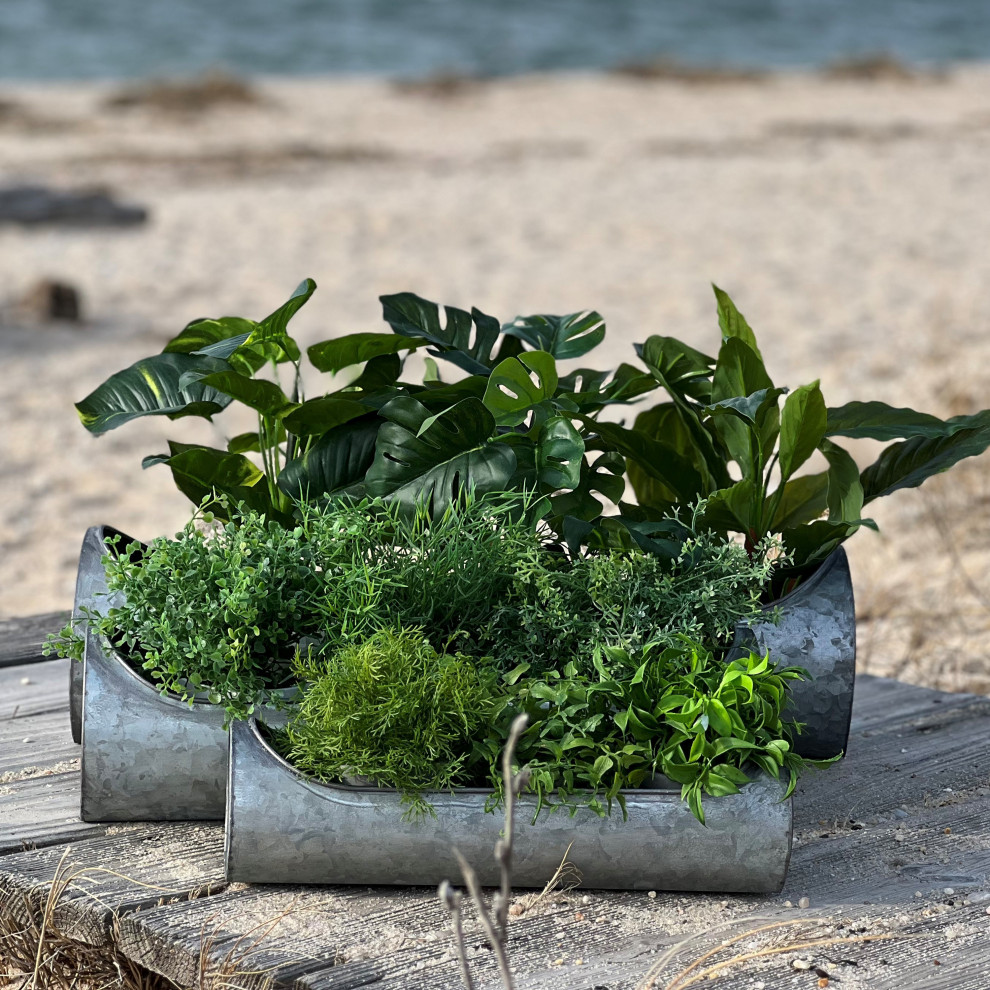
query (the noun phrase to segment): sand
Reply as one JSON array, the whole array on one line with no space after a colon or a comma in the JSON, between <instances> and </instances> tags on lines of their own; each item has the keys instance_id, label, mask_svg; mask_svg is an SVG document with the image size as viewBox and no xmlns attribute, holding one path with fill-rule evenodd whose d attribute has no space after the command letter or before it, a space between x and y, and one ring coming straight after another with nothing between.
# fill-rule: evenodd
<instances>
[{"instance_id":1,"label":"sand","mask_svg":"<svg viewBox=\"0 0 990 990\"><path fill-rule=\"evenodd\" d=\"M163 467L141 471L141 456L164 449L164 438L222 440L251 424L220 417L216 424L144 419L96 441L79 426L72 405L112 372L159 347L192 318L233 313L260 319L308 275L321 286L292 327L303 344L347 331L383 329L377 295L404 290L500 316L597 307L609 322L601 366L631 357L631 344L655 332L676 335L705 350L718 347L710 280L729 291L756 329L774 379L793 386L819 377L829 404L874 398L948 415L990 406L990 326L984 288L990 283L990 68L974 67L937 79L862 81L782 74L760 82L694 83L600 75L538 77L405 90L383 81L259 80L251 84L258 99L175 112L147 105L110 108L111 85L3 87L0 98L0 185L24 180L69 188L98 185L151 210L148 224L131 228L0 227L0 410L0 617L70 607L79 542L87 525L106 521L142 539L177 529L189 511ZM862 667L947 689L990 691L982 644L990 624L987 458L920 491L900 492L875 508L882 535L861 532L849 544L860 609ZM71 282L83 293L84 324L35 323L15 310L14 301L42 276Z\"/></svg>"}]
</instances>

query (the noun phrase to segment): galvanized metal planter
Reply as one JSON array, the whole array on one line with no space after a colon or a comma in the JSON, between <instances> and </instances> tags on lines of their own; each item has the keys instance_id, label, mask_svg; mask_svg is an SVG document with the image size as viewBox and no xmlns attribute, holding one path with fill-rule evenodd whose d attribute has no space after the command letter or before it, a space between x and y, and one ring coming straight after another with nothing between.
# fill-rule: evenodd
<instances>
[{"instance_id":1,"label":"galvanized metal planter","mask_svg":"<svg viewBox=\"0 0 990 990\"><path fill-rule=\"evenodd\" d=\"M106 550L105 541L107 537L119 536L123 545L133 542L131 538L112 527L103 525L91 527L86 531L81 547L72 616L74 625L81 620L83 607L104 616L113 603L108 596L104 569L102 560ZM77 745L81 742L82 719L83 679L84 664L72 663L70 667L70 722L72 738Z\"/></svg>"},{"instance_id":2,"label":"galvanized metal planter","mask_svg":"<svg viewBox=\"0 0 990 990\"><path fill-rule=\"evenodd\" d=\"M805 668L811 674L809 679L791 683L791 697L784 716L806 724L803 733L796 738L794 748L800 755L810 758L828 758L845 751L848 741L855 677L856 638L854 597L847 556L840 546L823 563L816 572L788 595L766 607L766 611L779 609L781 621L738 625L730 658L750 648L762 654L769 651L772 661Z\"/></svg>"},{"instance_id":3,"label":"galvanized metal planter","mask_svg":"<svg viewBox=\"0 0 990 990\"><path fill-rule=\"evenodd\" d=\"M163 695L126 662L103 637L87 629L83 664L74 663L70 694L73 717L81 725L81 816L84 821L157 821L220 820L224 816L228 770L228 732L223 728L224 709L204 700L190 705L174 695ZM105 537L119 532L109 527L94 527L87 532L81 555L76 600L77 612L83 605L104 615L110 606L102 561ZM266 709L266 719L277 722L279 714ZM125 544L132 541L121 533Z\"/></svg>"},{"instance_id":4,"label":"galvanized metal planter","mask_svg":"<svg viewBox=\"0 0 990 990\"><path fill-rule=\"evenodd\" d=\"M503 827L503 815L484 813L487 791L470 789L428 795L438 817L403 821L406 808L395 790L322 784L306 778L274 752L253 720L232 725L225 850L227 879L244 882L326 884L432 884L461 878L452 850L455 845L475 867L483 886L499 883L492 851ZM707 827L701 826L680 799L679 790L641 790L626 793L628 820L617 811L605 820L583 807L572 817L565 811L543 812L535 825L531 824L536 799L525 795L517 809L513 886L543 888L565 856L582 872L583 886L594 888L740 892L776 892L783 884L790 855L792 823L790 799L782 802L783 785L761 774L738 795L705 801Z\"/></svg>"}]
</instances>

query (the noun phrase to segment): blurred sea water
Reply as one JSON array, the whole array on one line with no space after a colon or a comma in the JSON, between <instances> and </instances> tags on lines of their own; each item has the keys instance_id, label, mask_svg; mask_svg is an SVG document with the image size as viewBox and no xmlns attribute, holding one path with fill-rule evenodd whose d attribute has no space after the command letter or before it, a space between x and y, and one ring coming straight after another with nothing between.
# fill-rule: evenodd
<instances>
[{"instance_id":1,"label":"blurred sea water","mask_svg":"<svg viewBox=\"0 0 990 990\"><path fill-rule=\"evenodd\" d=\"M918 65L990 59L990 2L986 0L569 0L0 0L0 78L29 80L182 76L220 67L247 74L368 74L411 79L445 71L493 76L533 71L599 69L664 57L692 64L741 68L814 67L836 60L881 52Z\"/></svg>"}]
</instances>

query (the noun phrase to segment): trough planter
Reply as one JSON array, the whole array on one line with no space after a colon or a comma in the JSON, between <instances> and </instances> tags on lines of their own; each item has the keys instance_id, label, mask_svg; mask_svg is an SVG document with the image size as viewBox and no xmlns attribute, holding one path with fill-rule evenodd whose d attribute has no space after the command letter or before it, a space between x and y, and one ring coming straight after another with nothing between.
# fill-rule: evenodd
<instances>
[{"instance_id":1,"label":"trough planter","mask_svg":"<svg viewBox=\"0 0 990 990\"><path fill-rule=\"evenodd\" d=\"M461 876L451 848L456 846L475 868L482 885L496 885L500 881L492 850L504 826L503 814L483 811L491 791L469 788L426 795L437 815L405 820L407 809L396 790L320 783L304 776L273 751L255 719L232 725L225 850L226 877L232 881L264 883L426 885ZM603 819L589 809L543 811L534 825L535 798L524 794L517 807L512 877L514 887L544 887L565 857L582 873L582 884L588 888L768 893L783 886L791 849L792 815L790 799L781 800L785 785L761 773L736 796L705 799L707 828L694 818L677 789L648 789L626 792L627 821L616 806L611 816Z\"/></svg>"},{"instance_id":2,"label":"trough planter","mask_svg":"<svg viewBox=\"0 0 990 990\"><path fill-rule=\"evenodd\" d=\"M190 705L173 696L163 696L103 639L87 633L84 662L70 667L70 709L73 739L82 743L82 818L89 821L220 819L224 816L228 744L222 710L204 701ZM764 622L738 626L732 656L754 649L786 664L804 667L811 675L808 681L793 682L788 715L807 726L794 745L799 754L811 758L828 758L845 750L849 731L855 671L855 615L852 586L845 552L840 547L795 591L766 608L780 608L780 623ZM125 545L132 539L109 526L90 527L83 540L76 586L75 616L84 605L103 614L110 607L102 562L106 536L120 535ZM280 716L271 711L264 716L271 722Z\"/></svg>"},{"instance_id":3,"label":"trough planter","mask_svg":"<svg viewBox=\"0 0 990 990\"><path fill-rule=\"evenodd\" d=\"M224 817L228 768L228 733L224 726L224 708L199 699L190 704L171 694L164 695L127 662L104 637L87 628L83 664L72 663L70 695L74 737L76 724L80 725L81 759L81 818L85 821L158 821L219 820ZM84 605L104 613L110 606L102 561L105 537L119 534L117 530L103 526L91 528L84 538L77 584L76 612ZM264 708L264 719L277 724L281 713ZM133 541L122 533L124 544Z\"/></svg>"}]
</instances>

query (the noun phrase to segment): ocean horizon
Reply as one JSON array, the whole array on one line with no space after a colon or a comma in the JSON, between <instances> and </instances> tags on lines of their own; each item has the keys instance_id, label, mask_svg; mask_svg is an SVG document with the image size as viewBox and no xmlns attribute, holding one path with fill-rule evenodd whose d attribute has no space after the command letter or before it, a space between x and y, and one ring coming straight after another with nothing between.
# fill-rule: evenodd
<instances>
[{"instance_id":1,"label":"ocean horizon","mask_svg":"<svg viewBox=\"0 0 990 990\"><path fill-rule=\"evenodd\" d=\"M709 0L702 4L660 4L652 0L404 0L283 0L277 5L265 0L44 0L4 0L0 5L0 81L27 81L182 77L218 68L246 75L367 75L417 79L442 72L495 77L541 71L607 70L666 58L694 67L766 70L819 68L838 61L882 54L911 65L929 67L990 59L990 5L984 0L764 0Z\"/></svg>"}]
</instances>

